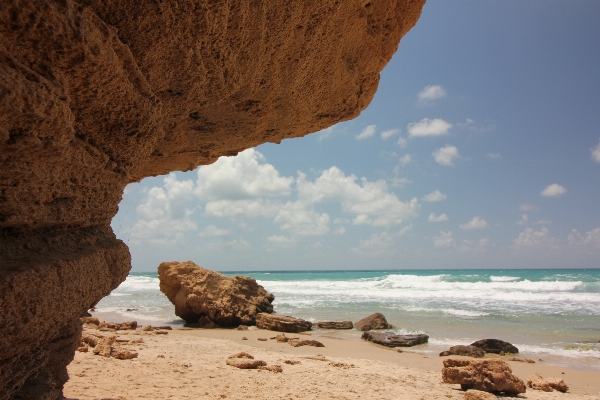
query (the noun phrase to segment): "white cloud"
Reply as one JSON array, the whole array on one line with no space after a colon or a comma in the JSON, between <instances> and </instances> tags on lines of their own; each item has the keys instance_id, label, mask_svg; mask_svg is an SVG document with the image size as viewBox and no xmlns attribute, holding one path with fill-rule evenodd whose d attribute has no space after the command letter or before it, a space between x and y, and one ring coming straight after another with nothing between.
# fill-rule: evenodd
<instances>
[{"instance_id":1,"label":"white cloud","mask_svg":"<svg viewBox=\"0 0 600 400\"><path fill-rule=\"evenodd\" d=\"M447 93L441 85L429 85L420 91L418 95L419 101L424 103L432 101L444 97Z\"/></svg>"},{"instance_id":2,"label":"white cloud","mask_svg":"<svg viewBox=\"0 0 600 400\"><path fill-rule=\"evenodd\" d=\"M488 153L486 156L491 159L494 160L498 160L502 158L502 155L499 153Z\"/></svg>"},{"instance_id":3,"label":"white cloud","mask_svg":"<svg viewBox=\"0 0 600 400\"><path fill-rule=\"evenodd\" d=\"M556 197L561 195L567 192L567 189L560 185L556 183L555 183L546 187L541 193L542 196L549 197Z\"/></svg>"},{"instance_id":4,"label":"white cloud","mask_svg":"<svg viewBox=\"0 0 600 400\"><path fill-rule=\"evenodd\" d=\"M267 240L268 244L272 246L277 247L290 248L295 246L297 242L296 238L294 237L289 237L277 235L273 235L267 238Z\"/></svg>"},{"instance_id":5,"label":"white cloud","mask_svg":"<svg viewBox=\"0 0 600 400\"><path fill-rule=\"evenodd\" d=\"M430 202L437 202L445 200L447 197L447 195L443 193L436 189L432 193L425 195L422 199L423 201Z\"/></svg>"},{"instance_id":6,"label":"white cloud","mask_svg":"<svg viewBox=\"0 0 600 400\"><path fill-rule=\"evenodd\" d=\"M395 246L395 242L394 237L386 232L383 232L379 234L373 233L370 239L360 240L359 244L353 250L356 252L371 255L378 255L391 251Z\"/></svg>"},{"instance_id":7,"label":"white cloud","mask_svg":"<svg viewBox=\"0 0 600 400\"><path fill-rule=\"evenodd\" d=\"M327 213L320 214L311 209L308 205L301 202L289 202L280 208L278 213L275 218L275 222L280 224L281 229L286 230L298 235L322 235L329 232L329 225L330 219Z\"/></svg>"},{"instance_id":8,"label":"white cloud","mask_svg":"<svg viewBox=\"0 0 600 400\"><path fill-rule=\"evenodd\" d=\"M549 236L549 232L546 227L542 227L540 231L536 231L532 228L527 228L522 232L518 236L514 241L514 245L521 247L535 247L545 245L549 245L556 241Z\"/></svg>"},{"instance_id":9,"label":"white cloud","mask_svg":"<svg viewBox=\"0 0 600 400\"><path fill-rule=\"evenodd\" d=\"M433 237L434 247L439 248L449 248L453 246L454 246L455 242L452 236L452 232L450 231L446 232L440 231L440 235L439 236L435 236Z\"/></svg>"},{"instance_id":10,"label":"white cloud","mask_svg":"<svg viewBox=\"0 0 600 400\"><path fill-rule=\"evenodd\" d=\"M373 137L376 131L376 125L369 125L359 134L355 136L356 140L362 141L370 138Z\"/></svg>"},{"instance_id":11,"label":"white cloud","mask_svg":"<svg viewBox=\"0 0 600 400\"><path fill-rule=\"evenodd\" d=\"M429 222L444 222L449 220L448 216L444 213L438 216L436 216L436 214L432 212L429 216L428 219Z\"/></svg>"},{"instance_id":12,"label":"white cloud","mask_svg":"<svg viewBox=\"0 0 600 400\"><path fill-rule=\"evenodd\" d=\"M263 163L265 159L263 155L254 149L248 149L233 157L221 157L213 164L200 167L197 173L198 178L194 192L200 199L209 201L214 200L234 200L255 199L260 197L281 196L289 195L294 178L290 177L281 177L276 169L271 164Z\"/></svg>"},{"instance_id":13,"label":"white cloud","mask_svg":"<svg viewBox=\"0 0 600 400\"><path fill-rule=\"evenodd\" d=\"M318 132L318 140L319 142L328 138L333 134L333 128L334 128L333 126L322 130Z\"/></svg>"},{"instance_id":14,"label":"white cloud","mask_svg":"<svg viewBox=\"0 0 600 400\"><path fill-rule=\"evenodd\" d=\"M581 235L577 230L573 229L568 236L568 241L569 245L590 245L600 247L600 228L597 228L590 231L586 232L585 236Z\"/></svg>"},{"instance_id":15,"label":"white cloud","mask_svg":"<svg viewBox=\"0 0 600 400\"><path fill-rule=\"evenodd\" d=\"M221 236L228 235L231 233L227 230L218 228L213 225L210 225L206 227L204 231L199 233L200 236Z\"/></svg>"},{"instance_id":16,"label":"white cloud","mask_svg":"<svg viewBox=\"0 0 600 400\"><path fill-rule=\"evenodd\" d=\"M416 198L406 202L401 202L394 194L389 192L386 182L382 180L371 182L364 178L360 179L360 183L356 183L358 178L354 175L346 176L338 167L333 167L322 172L321 176L313 182L307 181L305 174L299 173L297 181L298 198L300 202L311 203L326 203L339 202L343 212L356 215L353 224L367 224L375 226L389 226L401 224L406 218L419 216L420 206Z\"/></svg>"},{"instance_id":17,"label":"white cloud","mask_svg":"<svg viewBox=\"0 0 600 400\"><path fill-rule=\"evenodd\" d=\"M436 162L441 165L446 166L453 166L453 160L460 157L458 150L455 146L447 145L446 146L434 151L432 154Z\"/></svg>"},{"instance_id":18,"label":"white cloud","mask_svg":"<svg viewBox=\"0 0 600 400\"><path fill-rule=\"evenodd\" d=\"M592 155L592 159L595 161L600 163L600 143L594 147L590 149Z\"/></svg>"},{"instance_id":19,"label":"white cloud","mask_svg":"<svg viewBox=\"0 0 600 400\"><path fill-rule=\"evenodd\" d=\"M211 251L218 251L222 252L226 251L230 252L241 251L252 247L248 242L243 239L233 239L228 241L212 241L207 243L203 243L202 247L206 250Z\"/></svg>"},{"instance_id":20,"label":"white cloud","mask_svg":"<svg viewBox=\"0 0 600 400\"><path fill-rule=\"evenodd\" d=\"M536 206L528 203L524 203L519 206L519 210L522 212L536 211L540 208Z\"/></svg>"},{"instance_id":21,"label":"white cloud","mask_svg":"<svg viewBox=\"0 0 600 400\"><path fill-rule=\"evenodd\" d=\"M526 214L522 214L521 220L517 222L517 224L522 225L523 225L527 224L528 220L528 215Z\"/></svg>"},{"instance_id":22,"label":"white cloud","mask_svg":"<svg viewBox=\"0 0 600 400\"><path fill-rule=\"evenodd\" d=\"M409 154L407 154L399 158L399 166L400 164L403 168L404 167L409 164L412 160L412 156Z\"/></svg>"},{"instance_id":23,"label":"white cloud","mask_svg":"<svg viewBox=\"0 0 600 400\"><path fill-rule=\"evenodd\" d=\"M488 227L488 225L486 221L482 218L478 216L475 216L472 220L464 224L460 224L460 228L464 230L475 230L484 229Z\"/></svg>"},{"instance_id":24,"label":"white cloud","mask_svg":"<svg viewBox=\"0 0 600 400\"><path fill-rule=\"evenodd\" d=\"M396 143L399 147L404 148L406 147L408 143L407 140L402 137L399 137L398 141Z\"/></svg>"},{"instance_id":25,"label":"white cloud","mask_svg":"<svg viewBox=\"0 0 600 400\"><path fill-rule=\"evenodd\" d=\"M382 132L381 134L381 138L384 140L386 140L395 135L399 133L400 133L400 129L390 129L392 130L387 130Z\"/></svg>"},{"instance_id":26,"label":"white cloud","mask_svg":"<svg viewBox=\"0 0 600 400\"><path fill-rule=\"evenodd\" d=\"M395 177L390 180L391 182L391 186L396 187L401 187L401 188L407 185L408 184L412 183L412 181L405 177L399 178L401 177Z\"/></svg>"},{"instance_id":27,"label":"white cloud","mask_svg":"<svg viewBox=\"0 0 600 400\"><path fill-rule=\"evenodd\" d=\"M415 123L410 123L406 126L410 137L440 136L450 133L448 132L452 125L444 120L438 118L434 119L425 118L420 121Z\"/></svg>"}]
</instances>

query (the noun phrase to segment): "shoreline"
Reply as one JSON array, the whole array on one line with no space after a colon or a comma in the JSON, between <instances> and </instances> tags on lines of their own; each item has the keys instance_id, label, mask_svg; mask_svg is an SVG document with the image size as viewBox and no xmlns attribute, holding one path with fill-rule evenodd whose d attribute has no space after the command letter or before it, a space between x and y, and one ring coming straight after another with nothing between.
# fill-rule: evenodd
<instances>
[{"instance_id":1,"label":"shoreline","mask_svg":"<svg viewBox=\"0 0 600 400\"><path fill-rule=\"evenodd\" d=\"M325 347L295 347L272 340L279 332L255 329L244 331L220 328L210 329L175 328L166 334L138 330L111 332L100 332L86 327L86 332L117 336L121 341L141 338L144 342L128 346L139 353L138 357L130 360L100 357L89 352L76 352L75 360L68 367L70 379L65 386L64 394L67 399L119 398L123 399L166 398L176 399L207 398L327 398L352 399L356 398L403 399L462 399L464 395L459 386L441 383L441 370L444 357L428 357L405 348L402 352L363 341L348 340L307 332L286 335L290 337L313 338L323 343ZM501 357L510 364L514 374L525 381L531 374L538 373L545 377L555 376L564 379L571 389L568 393L547 393L529 389L526 394L527 399L573 399L600 400L600 381L597 373L560 368L546 365L508 361L508 357ZM283 373L257 370L242 370L226 365L225 361L228 356L243 350L268 363L282 365ZM298 365L285 365L284 360L301 361ZM327 362L308 358L321 354ZM268 338L264 342L257 338Z\"/></svg>"}]
</instances>

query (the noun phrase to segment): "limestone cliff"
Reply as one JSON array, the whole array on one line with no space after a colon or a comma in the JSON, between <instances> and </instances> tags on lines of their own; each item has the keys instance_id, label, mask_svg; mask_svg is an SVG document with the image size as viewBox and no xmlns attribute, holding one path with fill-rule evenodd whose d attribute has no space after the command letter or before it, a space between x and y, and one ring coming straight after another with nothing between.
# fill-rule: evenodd
<instances>
[{"instance_id":1,"label":"limestone cliff","mask_svg":"<svg viewBox=\"0 0 600 400\"><path fill-rule=\"evenodd\" d=\"M397 48L400 38L416 23L425 0L340 0L266 1L160 0L148 1L114 0L8 0L0 2L0 339L0 398L53 399L59 397L80 331L74 320L124 280L130 268L130 256L125 244L116 239L110 227L126 184L147 176L194 168L261 143L304 135L354 117L368 105L376 89L380 72Z\"/></svg>"}]
</instances>

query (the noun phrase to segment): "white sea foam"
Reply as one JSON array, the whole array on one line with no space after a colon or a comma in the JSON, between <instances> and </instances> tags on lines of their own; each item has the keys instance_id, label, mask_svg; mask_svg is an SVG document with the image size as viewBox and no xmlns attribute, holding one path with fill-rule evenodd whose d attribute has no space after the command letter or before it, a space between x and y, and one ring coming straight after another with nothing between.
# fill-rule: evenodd
<instances>
[{"instance_id":1,"label":"white sea foam","mask_svg":"<svg viewBox=\"0 0 600 400\"><path fill-rule=\"evenodd\" d=\"M517 281L521 279L520 277L506 276L490 276L490 281L495 282L506 282Z\"/></svg>"}]
</instances>

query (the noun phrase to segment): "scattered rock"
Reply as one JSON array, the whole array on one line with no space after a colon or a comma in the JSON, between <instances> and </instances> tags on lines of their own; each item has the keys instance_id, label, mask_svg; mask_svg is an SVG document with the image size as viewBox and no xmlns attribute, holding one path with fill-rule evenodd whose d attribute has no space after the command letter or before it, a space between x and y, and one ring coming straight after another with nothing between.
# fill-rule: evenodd
<instances>
[{"instance_id":1,"label":"scattered rock","mask_svg":"<svg viewBox=\"0 0 600 400\"><path fill-rule=\"evenodd\" d=\"M82 343L82 346L78 347L77 350L79 352L88 352L89 348L88 344L84 343Z\"/></svg>"},{"instance_id":2,"label":"scattered rock","mask_svg":"<svg viewBox=\"0 0 600 400\"><path fill-rule=\"evenodd\" d=\"M112 343L113 345L117 337L113 336L108 336L106 337L102 337L98 339L97 343L94 348L93 352L95 355L99 355L105 357L111 357Z\"/></svg>"},{"instance_id":3,"label":"scattered rock","mask_svg":"<svg viewBox=\"0 0 600 400\"><path fill-rule=\"evenodd\" d=\"M117 330L135 330L137 327L137 321L129 321L127 322L120 323L106 322L101 322L99 326L100 329L105 328Z\"/></svg>"},{"instance_id":4,"label":"scattered rock","mask_svg":"<svg viewBox=\"0 0 600 400\"><path fill-rule=\"evenodd\" d=\"M464 400L497 400L498 398L497 396L491 393L483 391L471 389L470 389L466 391L464 396Z\"/></svg>"},{"instance_id":5,"label":"scattered rock","mask_svg":"<svg viewBox=\"0 0 600 400\"><path fill-rule=\"evenodd\" d=\"M474 389L489 392L504 392L508 394L513 394L524 393L526 390L525 383L520 379L512 374L512 370L509 365L505 361L498 359L479 360L455 359L450 358L443 361L444 367L442 370L442 379L444 383L459 384L463 390Z\"/></svg>"},{"instance_id":6,"label":"scattered rock","mask_svg":"<svg viewBox=\"0 0 600 400\"><path fill-rule=\"evenodd\" d=\"M449 350L441 352L439 355L440 357L445 356L451 356L455 355L462 356L466 356L476 358L483 358L485 354L484 350L474 346L470 346L458 345L456 346L452 346Z\"/></svg>"},{"instance_id":7,"label":"scattered rock","mask_svg":"<svg viewBox=\"0 0 600 400\"><path fill-rule=\"evenodd\" d=\"M285 360L283 361L285 364L294 365L301 364L301 362L296 360Z\"/></svg>"},{"instance_id":8,"label":"scattered rock","mask_svg":"<svg viewBox=\"0 0 600 400\"><path fill-rule=\"evenodd\" d=\"M235 329L243 331L247 331L249 329L247 325L240 325Z\"/></svg>"},{"instance_id":9,"label":"scattered rock","mask_svg":"<svg viewBox=\"0 0 600 400\"><path fill-rule=\"evenodd\" d=\"M554 390L556 390L564 393L568 391L569 389L568 385L562 379L555 377L544 378L540 375L536 373L536 374L530 376L527 381L527 387L537 390L540 390L546 392L551 392Z\"/></svg>"},{"instance_id":10,"label":"scattered rock","mask_svg":"<svg viewBox=\"0 0 600 400\"><path fill-rule=\"evenodd\" d=\"M470 344L483 350L487 353L493 353L498 354L505 353L518 354L519 351L517 347L507 342L497 339L483 339Z\"/></svg>"},{"instance_id":11,"label":"scattered rock","mask_svg":"<svg viewBox=\"0 0 600 400\"><path fill-rule=\"evenodd\" d=\"M324 322L318 322L314 324L317 328L326 329L352 329L353 325L352 321L342 321L338 322L334 321L326 321Z\"/></svg>"},{"instance_id":12,"label":"scattered rock","mask_svg":"<svg viewBox=\"0 0 600 400\"><path fill-rule=\"evenodd\" d=\"M154 328L150 325L148 325L144 327L143 326L142 331L152 331L153 329Z\"/></svg>"},{"instance_id":13,"label":"scattered rock","mask_svg":"<svg viewBox=\"0 0 600 400\"><path fill-rule=\"evenodd\" d=\"M172 330L172 327L170 326L157 326L159 327L154 327L154 329L159 330Z\"/></svg>"},{"instance_id":14,"label":"scattered rock","mask_svg":"<svg viewBox=\"0 0 600 400\"><path fill-rule=\"evenodd\" d=\"M284 334L280 334L276 336L275 339L278 342L288 342L289 338Z\"/></svg>"},{"instance_id":15,"label":"scattered rock","mask_svg":"<svg viewBox=\"0 0 600 400\"><path fill-rule=\"evenodd\" d=\"M83 324L88 324L98 326L100 325L100 320L99 322L98 318L88 317L83 317L79 319L81 320Z\"/></svg>"},{"instance_id":16,"label":"scattered rock","mask_svg":"<svg viewBox=\"0 0 600 400\"><path fill-rule=\"evenodd\" d=\"M429 336L424 334L412 335L397 335L392 332L364 332L361 338L371 342L389 347L411 347L420 344L427 343Z\"/></svg>"},{"instance_id":17,"label":"scattered rock","mask_svg":"<svg viewBox=\"0 0 600 400\"><path fill-rule=\"evenodd\" d=\"M392 325L388 323L386 319L382 313L376 313L362 319L353 325L355 328L362 331L367 331L377 329L391 329Z\"/></svg>"},{"instance_id":18,"label":"scattered rock","mask_svg":"<svg viewBox=\"0 0 600 400\"><path fill-rule=\"evenodd\" d=\"M283 316L264 313L259 313L256 317L256 326L261 329L265 329L270 330L284 332L297 332L310 331L312 327L312 323L301 319L288 316Z\"/></svg>"},{"instance_id":19,"label":"scattered rock","mask_svg":"<svg viewBox=\"0 0 600 400\"><path fill-rule=\"evenodd\" d=\"M160 336L160 334L164 335L168 334L168 332L164 330L155 330L154 332L155 334L159 334Z\"/></svg>"},{"instance_id":20,"label":"scattered rock","mask_svg":"<svg viewBox=\"0 0 600 400\"><path fill-rule=\"evenodd\" d=\"M242 337L241 340L248 340L247 337Z\"/></svg>"},{"instance_id":21,"label":"scattered rock","mask_svg":"<svg viewBox=\"0 0 600 400\"><path fill-rule=\"evenodd\" d=\"M99 338L99 337L92 335L88 334L84 332L81 339L83 344L87 344L92 347L94 347L97 345Z\"/></svg>"},{"instance_id":22,"label":"scattered rock","mask_svg":"<svg viewBox=\"0 0 600 400\"><path fill-rule=\"evenodd\" d=\"M241 352L233 355L229 357L226 361L227 364L234 367L242 369L255 369L259 367L267 365L265 361L259 360L255 360L253 356L245 352Z\"/></svg>"},{"instance_id":23,"label":"scattered rock","mask_svg":"<svg viewBox=\"0 0 600 400\"><path fill-rule=\"evenodd\" d=\"M269 366L265 365L266 366L259 366L258 369L261 370L265 370L277 373L282 373L283 371L282 367L279 365L273 365Z\"/></svg>"},{"instance_id":24,"label":"scattered rock","mask_svg":"<svg viewBox=\"0 0 600 400\"><path fill-rule=\"evenodd\" d=\"M123 360L136 358L138 357L138 353L137 352L128 350L121 348L115 347L117 348L112 348L111 353L110 355L115 358Z\"/></svg>"},{"instance_id":25,"label":"scattered rock","mask_svg":"<svg viewBox=\"0 0 600 400\"><path fill-rule=\"evenodd\" d=\"M357 367L353 364L347 364L339 362L330 362L328 365L339 368L346 369L355 368Z\"/></svg>"},{"instance_id":26,"label":"scattered rock","mask_svg":"<svg viewBox=\"0 0 600 400\"><path fill-rule=\"evenodd\" d=\"M128 309L130 308L126 309L127 312L136 311L139 309Z\"/></svg>"},{"instance_id":27,"label":"scattered rock","mask_svg":"<svg viewBox=\"0 0 600 400\"><path fill-rule=\"evenodd\" d=\"M266 338L261 338L263 337L256 339L259 341L268 341L268 339Z\"/></svg>"},{"instance_id":28,"label":"scattered rock","mask_svg":"<svg viewBox=\"0 0 600 400\"><path fill-rule=\"evenodd\" d=\"M530 363L535 363L535 361L531 359L527 358L522 359L520 358L514 357L509 360L511 361L521 362Z\"/></svg>"},{"instance_id":29,"label":"scattered rock","mask_svg":"<svg viewBox=\"0 0 600 400\"><path fill-rule=\"evenodd\" d=\"M294 347L308 346L321 347L325 347L322 343L316 340L290 340L289 343Z\"/></svg>"},{"instance_id":30,"label":"scattered rock","mask_svg":"<svg viewBox=\"0 0 600 400\"><path fill-rule=\"evenodd\" d=\"M274 296L268 292L253 279L249 277L236 276L229 278L219 273L202 268L190 261L182 262L162 262L158 268L160 283L160 289L175 306L175 314L190 323L196 323L204 316L219 326L254 325L257 313L272 313Z\"/></svg>"}]
</instances>

